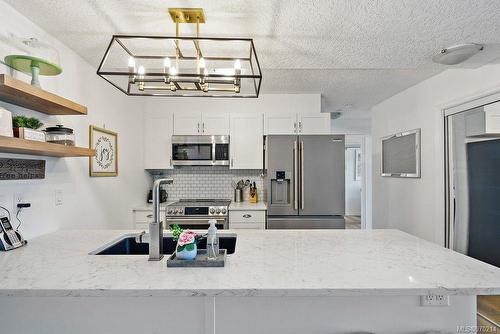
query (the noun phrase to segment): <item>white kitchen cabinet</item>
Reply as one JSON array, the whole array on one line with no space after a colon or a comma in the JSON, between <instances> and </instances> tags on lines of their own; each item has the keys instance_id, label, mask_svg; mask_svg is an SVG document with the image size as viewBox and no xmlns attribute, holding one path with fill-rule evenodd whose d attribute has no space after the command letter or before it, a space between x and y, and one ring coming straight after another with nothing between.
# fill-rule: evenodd
<instances>
[{"instance_id":1,"label":"white kitchen cabinet","mask_svg":"<svg viewBox=\"0 0 500 334\"><path fill-rule=\"evenodd\" d=\"M252 113L239 113L231 114L230 119L230 169L263 169L263 114L258 112Z\"/></svg>"},{"instance_id":2,"label":"white kitchen cabinet","mask_svg":"<svg viewBox=\"0 0 500 334\"><path fill-rule=\"evenodd\" d=\"M133 209L134 228L137 229L144 230L148 231L149 227L149 223L154 219L152 217L153 213L153 209L143 208L139 208L137 209ZM165 216L165 208L161 207L163 208L160 208L160 216L163 217Z\"/></svg>"},{"instance_id":3,"label":"white kitchen cabinet","mask_svg":"<svg viewBox=\"0 0 500 334\"><path fill-rule=\"evenodd\" d=\"M144 164L144 169L168 169L172 168L171 157L172 155L171 138L173 130L172 127L172 114L168 114L163 116L156 116L146 115L145 119Z\"/></svg>"},{"instance_id":4,"label":"white kitchen cabinet","mask_svg":"<svg viewBox=\"0 0 500 334\"><path fill-rule=\"evenodd\" d=\"M174 112L174 129L173 131L174 135L225 135L229 134L229 122L230 124L229 114L224 112L208 112L204 113L196 112Z\"/></svg>"},{"instance_id":5,"label":"white kitchen cabinet","mask_svg":"<svg viewBox=\"0 0 500 334\"><path fill-rule=\"evenodd\" d=\"M295 134L297 131L297 113L266 113L265 120L265 133L269 135L291 134Z\"/></svg>"},{"instance_id":6,"label":"white kitchen cabinet","mask_svg":"<svg viewBox=\"0 0 500 334\"><path fill-rule=\"evenodd\" d=\"M330 134L330 114L326 113L299 113L293 112L287 113L283 112L277 113L270 112L265 114L265 135L273 135L304 134Z\"/></svg>"},{"instance_id":7,"label":"white kitchen cabinet","mask_svg":"<svg viewBox=\"0 0 500 334\"><path fill-rule=\"evenodd\" d=\"M202 134L207 135L225 135L229 134L230 130L230 118L228 113L206 112L208 113L202 113Z\"/></svg>"},{"instance_id":8,"label":"white kitchen cabinet","mask_svg":"<svg viewBox=\"0 0 500 334\"><path fill-rule=\"evenodd\" d=\"M329 113L320 113L310 114L302 113L297 115L298 121L298 134L331 134L331 122Z\"/></svg>"},{"instance_id":9,"label":"white kitchen cabinet","mask_svg":"<svg viewBox=\"0 0 500 334\"><path fill-rule=\"evenodd\" d=\"M201 112L175 112L173 120L173 135L198 135L202 134L201 123Z\"/></svg>"},{"instance_id":10,"label":"white kitchen cabinet","mask_svg":"<svg viewBox=\"0 0 500 334\"><path fill-rule=\"evenodd\" d=\"M229 229L265 229L266 221L266 210L229 210Z\"/></svg>"}]
</instances>

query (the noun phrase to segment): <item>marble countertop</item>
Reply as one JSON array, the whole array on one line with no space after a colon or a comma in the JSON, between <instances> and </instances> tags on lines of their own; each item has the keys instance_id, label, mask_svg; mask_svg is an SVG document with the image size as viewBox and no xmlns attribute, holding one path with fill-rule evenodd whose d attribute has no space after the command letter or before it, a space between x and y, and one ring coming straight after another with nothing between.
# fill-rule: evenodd
<instances>
[{"instance_id":1,"label":"marble countertop","mask_svg":"<svg viewBox=\"0 0 500 334\"><path fill-rule=\"evenodd\" d=\"M260 210L267 210L267 204L264 202L251 203L249 202L231 202L230 207L229 205L229 210L251 211Z\"/></svg>"},{"instance_id":2,"label":"marble countertop","mask_svg":"<svg viewBox=\"0 0 500 334\"><path fill-rule=\"evenodd\" d=\"M147 256L137 255L105 256L87 255L92 251L128 233L134 233L138 231L114 230L67 230L53 233L30 240L27 246L12 251L0 253L0 296L257 296L354 296L377 295L418 295L433 294L456 295L500 294L500 269L396 230L311 230L307 231L287 230L239 230L235 254L228 256L225 268L166 268L166 258L158 262L148 262Z\"/></svg>"}]
</instances>

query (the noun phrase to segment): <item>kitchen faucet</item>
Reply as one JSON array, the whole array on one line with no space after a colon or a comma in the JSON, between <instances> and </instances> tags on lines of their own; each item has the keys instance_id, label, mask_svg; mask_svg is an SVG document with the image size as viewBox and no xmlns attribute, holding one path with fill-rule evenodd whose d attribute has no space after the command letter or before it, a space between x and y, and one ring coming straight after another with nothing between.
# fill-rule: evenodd
<instances>
[{"instance_id":1,"label":"kitchen faucet","mask_svg":"<svg viewBox=\"0 0 500 334\"><path fill-rule=\"evenodd\" d=\"M153 211L153 221L149 225L149 261L160 261L163 257L163 221L161 221L160 212L160 186L163 184L173 184L173 179L165 179L158 179L154 181L152 193Z\"/></svg>"}]
</instances>

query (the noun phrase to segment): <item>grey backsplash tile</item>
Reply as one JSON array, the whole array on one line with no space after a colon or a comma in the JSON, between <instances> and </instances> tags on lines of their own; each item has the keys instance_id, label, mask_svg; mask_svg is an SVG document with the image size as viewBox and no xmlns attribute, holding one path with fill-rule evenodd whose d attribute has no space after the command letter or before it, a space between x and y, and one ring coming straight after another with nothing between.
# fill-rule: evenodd
<instances>
[{"instance_id":1,"label":"grey backsplash tile","mask_svg":"<svg viewBox=\"0 0 500 334\"><path fill-rule=\"evenodd\" d=\"M174 183L165 187L169 195L169 199L204 198L221 198L233 200L234 196L233 188L231 182L241 180L249 180L256 183L259 201L265 201L266 197L263 180L261 176L261 170L232 170L225 166L188 166L184 167L177 167L171 170L153 171L149 171L154 179L164 177L170 177L174 179ZM244 191L244 201L248 200L249 192L247 187Z\"/></svg>"}]
</instances>

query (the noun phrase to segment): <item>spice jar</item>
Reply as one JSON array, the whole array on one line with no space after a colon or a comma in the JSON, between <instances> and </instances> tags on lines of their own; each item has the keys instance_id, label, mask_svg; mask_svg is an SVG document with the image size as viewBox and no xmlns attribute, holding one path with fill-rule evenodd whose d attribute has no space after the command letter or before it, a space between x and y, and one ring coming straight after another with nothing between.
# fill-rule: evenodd
<instances>
[{"instance_id":1,"label":"spice jar","mask_svg":"<svg viewBox=\"0 0 500 334\"><path fill-rule=\"evenodd\" d=\"M68 146L75 146L75 136L73 132L73 129L65 127L62 125L57 125L54 127L49 127L44 130L46 133L46 141L48 142L60 144Z\"/></svg>"}]
</instances>

